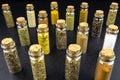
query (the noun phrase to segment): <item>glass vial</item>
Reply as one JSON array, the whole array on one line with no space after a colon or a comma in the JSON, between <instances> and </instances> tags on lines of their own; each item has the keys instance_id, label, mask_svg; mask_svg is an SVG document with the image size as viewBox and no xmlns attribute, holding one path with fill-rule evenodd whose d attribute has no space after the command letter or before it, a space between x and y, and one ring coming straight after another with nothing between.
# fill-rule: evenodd
<instances>
[{"instance_id":1,"label":"glass vial","mask_svg":"<svg viewBox=\"0 0 120 80\"><path fill-rule=\"evenodd\" d=\"M66 28L66 24L64 19L59 19L58 21L57 19L56 30L56 39L57 49L66 49L67 47L67 35Z\"/></svg>"},{"instance_id":2,"label":"glass vial","mask_svg":"<svg viewBox=\"0 0 120 80\"><path fill-rule=\"evenodd\" d=\"M56 1L51 2L51 6L50 4L51 8L51 24L54 25L58 22L57 21L59 18L58 5Z\"/></svg>"},{"instance_id":3,"label":"glass vial","mask_svg":"<svg viewBox=\"0 0 120 80\"><path fill-rule=\"evenodd\" d=\"M18 22L16 22L18 30L19 39L20 39L21 46L26 46L30 45L29 31L28 30L27 23L24 17L19 17L15 20Z\"/></svg>"},{"instance_id":4,"label":"glass vial","mask_svg":"<svg viewBox=\"0 0 120 80\"><path fill-rule=\"evenodd\" d=\"M27 12L26 10L27 15L28 25L31 29L32 28L36 27L36 21L34 8L33 4L27 4L26 7Z\"/></svg>"},{"instance_id":5,"label":"glass vial","mask_svg":"<svg viewBox=\"0 0 120 80\"><path fill-rule=\"evenodd\" d=\"M112 2L112 5L111 3L110 8L107 19L106 24L108 27L110 24L114 24L115 22L118 10L118 3L114 2Z\"/></svg>"},{"instance_id":6,"label":"glass vial","mask_svg":"<svg viewBox=\"0 0 120 80\"><path fill-rule=\"evenodd\" d=\"M106 28L105 40L104 38L103 48L109 48L113 50L116 42L117 36L119 31L118 26L114 25L109 25L107 29Z\"/></svg>"},{"instance_id":7,"label":"glass vial","mask_svg":"<svg viewBox=\"0 0 120 80\"><path fill-rule=\"evenodd\" d=\"M15 43L12 38L4 38L1 42L1 46L3 50L5 59L10 73L16 73L21 71L22 69L22 67L19 59L18 52L16 48Z\"/></svg>"},{"instance_id":8,"label":"glass vial","mask_svg":"<svg viewBox=\"0 0 120 80\"><path fill-rule=\"evenodd\" d=\"M75 11L74 6L70 5L68 6L67 7L66 12L67 10L66 15L66 25L67 23L66 29L69 30L74 30L74 14L75 16L74 9Z\"/></svg>"},{"instance_id":9,"label":"glass vial","mask_svg":"<svg viewBox=\"0 0 120 80\"><path fill-rule=\"evenodd\" d=\"M66 59L65 72L65 80L78 80L79 76L80 63L81 59L81 52L82 54L80 45L74 44L70 44L67 50L66 51L67 55L66 53Z\"/></svg>"},{"instance_id":10,"label":"glass vial","mask_svg":"<svg viewBox=\"0 0 120 80\"><path fill-rule=\"evenodd\" d=\"M80 6L81 8L80 13L80 17L79 22L87 22L88 14L88 3L86 2L82 2Z\"/></svg>"},{"instance_id":11,"label":"glass vial","mask_svg":"<svg viewBox=\"0 0 120 80\"><path fill-rule=\"evenodd\" d=\"M114 51L108 48L104 48L104 50L103 48L99 54L99 56L96 69L95 74L95 79L93 80L110 80L110 78L113 66L114 65L115 55Z\"/></svg>"},{"instance_id":12,"label":"glass vial","mask_svg":"<svg viewBox=\"0 0 120 80\"><path fill-rule=\"evenodd\" d=\"M33 76L34 80L46 80L46 70L44 57L44 53L42 52L44 52L39 44L34 44L30 46L28 53L29 53L30 61L32 69Z\"/></svg>"},{"instance_id":13,"label":"glass vial","mask_svg":"<svg viewBox=\"0 0 120 80\"><path fill-rule=\"evenodd\" d=\"M78 27L77 38L77 45L78 43L81 47L82 52L83 54L86 53L88 40L89 30L88 23L84 22L81 22Z\"/></svg>"},{"instance_id":14,"label":"glass vial","mask_svg":"<svg viewBox=\"0 0 120 80\"><path fill-rule=\"evenodd\" d=\"M45 10L41 10L40 12L39 10L38 19L38 24L48 24L48 20L47 13Z\"/></svg>"},{"instance_id":15,"label":"glass vial","mask_svg":"<svg viewBox=\"0 0 120 80\"><path fill-rule=\"evenodd\" d=\"M14 27L15 26L12 13L10 9L10 8L9 4L2 4L2 8L5 21L8 28Z\"/></svg>"},{"instance_id":16,"label":"glass vial","mask_svg":"<svg viewBox=\"0 0 120 80\"><path fill-rule=\"evenodd\" d=\"M50 52L50 48L49 35L49 30L47 24L39 24L38 27L37 31L38 31L37 35L38 33L38 42L42 47L44 51L44 54L49 54Z\"/></svg>"},{"instance_id":17,"label":"glass vial","mask_svg":"<svg viewBox=\"0 0 120 80\"><path fill-rule=\"evenodd\" d=\"M104 15L104 11L100 10L96 10L95 17L93 18L92 29L92 37L100 37L102 29L104 18L103 19Z\"/></svg>"}]
</instances>

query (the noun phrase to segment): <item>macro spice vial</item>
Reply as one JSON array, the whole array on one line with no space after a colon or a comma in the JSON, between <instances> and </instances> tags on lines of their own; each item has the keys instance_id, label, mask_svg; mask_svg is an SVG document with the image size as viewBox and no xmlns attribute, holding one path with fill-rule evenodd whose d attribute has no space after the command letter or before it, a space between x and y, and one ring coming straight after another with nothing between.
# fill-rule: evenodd
<instances>
[{"instance_id":1,"label":"macro spice vial","mask_svg":"<svg viewBox=\"0 0 120 80\"><path fill-rule=\"evenodd\" d=\"M81 49L83 54L86 53L88 40L89 30L88 23L84 22L80 22L79 26L78 26L77 39L76 43L80 45L81 47Z\"/></svg>"},{"instance_id":2,"label":"macro spice vial","mask_svg":"<svg viewBox=\"0 0 120 80\"><path fill-rule=\"evenodd\" d=\"M95 17L94 15L92 26L92 35L90 36L95 37L100 37L102 29L104 18L103 19L104 15L104 12L101 10L96 10Z\"/></svg>"},{"instance_id":3,"label":"macro spice vial","mask_svg":"<svg viewBox=\"0 0 120 80\"><path fill-rule=\"evenodd\" d=\"M33 76L34 80L46 80L46 70L44 58L44 53L42 52L44 52L42 48L39 44L34 44L30 46L28 53L29 53L30 61L32 69Z\"/></svg>"},{"instance_id":4,"label":"macro spice vial","mask_svg":"<svg viewBox=\"0 0 120 80\"><path fill-rule=\"evenodd\" d=\"M21 46L26 46L30 45L29 31L28 30L27 23L24 17L19 17L15 20L18 22L16 22L18 30L19 39L20 39Z\"/></svg>"},{"instance_id":5,"label":"macro spice vial","mask_svg":"<svg viewBox=\"0 0 120 80\"><path fill-rule=\"evenodd\" d=\"M81 59L81 55L82 53L80 45L76 44L71 44L67 47L69 48L66 50L67 55L66 53L66 58L65 71L65 80L78 80L79 76L80 63Z\"/></svg>"},{"instance_id":6,"label":"macro spice vial","mask_svg":"<svg viewBox=\"0 0 120 80\"><path fill-rule=\"evenodd\" d=\"M38 31L37 35L38 33L38 43L40 44L44 51L44 54L49 54L50 52L50 48L49 35L49 30L47 24L39 24L38 27L37 31Z\"/></svg>"},{"instance_id":7,"label":"macro spice vial","mask_svg":"<svg viewBox=\"0 0 120 80\"><path fill-rule=\"evenodd\" d=\"M114 65L115 55L114 51L108 48L103 48L99 54L99 56L96 69L95 73L95 77L94 80L110 80L110 78L113 66Z\"/></svg>"},{"instance_id":8,"label":"macro spice vial","mask_svg":"<svg viewBox=\"0 0 120 80\"><path fill-rule=\"evenodd\" d=\"M9 4L2 4L2 8L5 21L8 28L14 27L15 26L12 14L12 12L11 12Z\"/></svg>"},{"instance_id":9,"label":"macro spice vial","mask_svg":"<svg viewBox=\"0 0 120 80\"><path fill-rule=\"evenodd\" d=\"M57 49L66 49L67 47L67 35L66 28L66 24L64 19L59 19L58 21L57 19L56 30L56 39Z\"/></svg>"},{"instance_id":10,"label":"macro spice vial","mask_svg":"<svg viewBox=\"0 0 120 80\"><path fill-rule=\"evenodd\" d=\"M4 38L1 42L1 46L3 50L5 59L10 73L16 73L21 71L22 69L22 67L19 59L18 52L16 48L15 43L12 38Z\"/></svg>"},{"instance_id":11,"label":"macro spice vial","mask_svg":"<svg viewBox=\"0 0 120 80\"><path fill-rule=\"evenodd\" d=\"M118 3L114 2L112 2L110 6L110 7L107 19L106 24L108 27L110 24L114 24L115 22L118 10Z\"/></svg>"}]
</instances>

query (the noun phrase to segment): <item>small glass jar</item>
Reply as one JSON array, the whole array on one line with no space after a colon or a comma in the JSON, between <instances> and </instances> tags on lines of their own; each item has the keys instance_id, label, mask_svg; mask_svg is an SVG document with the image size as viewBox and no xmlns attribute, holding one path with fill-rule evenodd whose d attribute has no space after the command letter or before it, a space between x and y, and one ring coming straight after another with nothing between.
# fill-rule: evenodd
<instances>
[{"instance_id":1,"label":"small glass jar","mask_svg":"<svg viewBox=\"0 0 120 80\"><path fill-rule=\"evenodd\" d=\"M10 8L9 4L2 4L2 8L5 21L8 28L14 27L15 26L12 13L10 9Z\"/></svg>"},{"instance_id":2,"label":"small glass jar","mask_svg":"<svg viewBox=\"0 0 120 80\"><path fill-rule=\"evenodd\" d=\"M79 76L80 65L81 57L82 52L81 49L80 45L74 44L70 44L67 50L66 51L67 55L66 53L66 59L65 72L65 80L78 80Z\"/></svg>"},{"instance_id":3,"label":"small glass jar","mask_svg":"<svg viewBox=\"0 0 120 80\"><path fill-rule=\"evenodd\" d=\"M78 43L81 47L83 55L85 52L86 54L88 40L89 30L88 23L84 22L81 22L78 27L77 38L77 45Z\"/></svg>"},{"instance_id":4,"label":"small glass jar","mask_svg":"<svg viewBox=\"0 0 120 80\"><path fill-rule=\"evenodd\" d=\"M81 2L83 3L79 6L81 7L80 14L79 22L87 22L88 14L88 3L86 2Z\"/></svg>"},{"instance_id":5,"label":"small glass jar","mask_svg":"<svg viewBox=\"0 0 120 80\"><path fill-rule=\"evenodd\" d=\"M107 29L106 28L105 40L104 38L103 48L109 48L113 50L116 42L117 36L119 31L118 26L114 25L109 25Z\"/></svg>"},{"instance_id":6,"label":"small glass jar","mask_svg":"<svg viewBox=\"0 0 120 80\"><path fill-rule=\"evenodd\" d=\"M110 24L114 24L115 22L118 10L119 6L118 8L118 3L114 2L112 2L110 6L110 8L107 19L106 24L108 27Z\"/></svg>"},{"instance_id":7,"label":"small glass jar","mask_svg":"<svg viewBox=\"0 0 120 80\"><path fill-rule=\"evenodd\" d=\"M48 20L47 13L45 10L41 10L40 12L39 10L38 19L38 24L48 24Z\"/></svg>"},{"instance_id":8,"label":"small glass jar","mask_svg":"<svg viewBox=\"0 0 120 80\"><path fill-rule=\"evenodd\" d=\"M58 21L57 19L56 30L56 39L57 49L66 49L67 47L67 35L66 28L66 24L64 19L59 19Z\"/></svg>"},{"instance_id":9,"label":"small glass jar","mask_svg":"<svg viewBox=\"0 0 120 80\"><path fill-rule=\"evenodd\" d=\"M26 10L27 15L28 25L31 29L32 28L36 27L36 21L34 8L33 4L27 4L26 7L27 12Z\"/></svg>"},{"instance_id":10,"label":"small glass jar","mask_svg":"<svg viewBox=\"0 0 120 80\"><path fill-rule=\"evenodd\" d=\"M68 6L67 7L66 12L67 10L66 15L66 25L67 23L66 29L69 30L74 30L74 14L75 16L74 9L75 11L74 6L70 5Z\"/></svg>"},{"instance_id":11,"label":"small glass jar","mask_svg":"<svg viewBox=\"0 0 120 80\"><path fill-rule=\"evenodd\" d=\"M49 54L50 52L50 48L49 35L49 30L47 24L39 24L38 27L37 32L38 30L38 42L42 47L44 51L44 54Z\"/></svg>"},{"instance_id":12,"label":"small glass jar","mask_svg":"<svg viewBox=\"0 0 120 80\"><path fill-rule=\"evenodd\" d=\"M93 18L92 29L92 37L100 37L102 29L104 18L103 19L104 15L104 12L101 10L96 10L95 17Z\"/></svg>"},{"instance_id":13,"label":"small glass jar","mask_svg":"<svg viewBox=\"0 0 120 80\"><path fill-rule=\"evenodd\" d=\"M19 17L15 20L18 22L16 22L18 30L19 39L20 39L21 46L26 46L30 45L29 31L28 30L27 23L24 17Z\"/></svg>"},{"instance_id":14,"label":"small glass jar","mask_svg":"<svg viewBox=\"0 0 120 80\"><path fill-rule=\"evenodd\" d=\"M112 74L112 69L114 65L115 55L114 51L108 48L103 48L99 54L99 56L96 68L95 75L95 79L93 80L110 80L111 72Z\"/></svg>"},{"instance_id":15,"label":"small glass jar","mask_svg":"<svg viewBox=\"0 0 120 80\"><path fill-rule=\"evenodd\" d=\"M58 19L59 19L59 14L58 7L58 3L56 1L52 1L50 5L51 7L51 24L54 25L56 24Z\"/></svg>"},{"instance_id":16,"label":"small glass jar","mask_svg":"<svg viewBox=\"0 0 120 80\"><path fill-rule=\"evenodd\" d=\"M12 38L4 38L1 42L1 46L3 50L5 59L10 73L16 73L21 71L22 69L22 67L19 59L18 52L16 48L15 43Z\"/></svg>"},{"instance_id":17,"label":"small glass jar","mask_svg":"<svg viewBox=\"0 0 120 80\"><path fill-rule=\"evenodd\" d=\"M44 52L39 44L34 44L30 46L28 53L29 53L30 61L32 69L33 75L34 80L46 80L46 70L44 57L44 53L42 52Z\"/></svg>"}]
</instances>

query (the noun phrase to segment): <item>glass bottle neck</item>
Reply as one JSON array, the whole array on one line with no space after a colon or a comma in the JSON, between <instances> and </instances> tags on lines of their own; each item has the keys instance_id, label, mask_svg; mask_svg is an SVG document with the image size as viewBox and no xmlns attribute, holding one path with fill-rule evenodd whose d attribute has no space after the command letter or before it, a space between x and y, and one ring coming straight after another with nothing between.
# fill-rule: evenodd
<instances>
[{"instance_id":1,"label":"glass bottle neck","mask_svg":"<svg viewBox=\"0 0 120 80\"><path fill-rule=\"evenodd\" d=\"M27 22L26 21L22 23L20 23L16 22L18 28L27 28Z\"/></svg>"},{"instance_id":2,"label":"glass bottle neck","mask_svg":"<svg viewBox=\"0 0 120 80\"><path fill-rule=\"evenodd\" d=\"M51 7L51 10L58 10L57 6L56 8Z\"/></svg>"},{"instance_id":3,"label":"glass bottle neck","mask_svg":"<svg viewBox=\"0 0 120 80\"><path fill-rule=\"evenodd\" d=\"M81 7L81 10L88 10L88 8L85 8Z\"/></svg>"},{"instance_id":4,"label":"glass bottle neck","mask_svg":"<svg viewBox=\"0 0 120 80\"><path fill-rule=\"evenodd\" d=\"M119 30L115 31L112 31L107 28L106 31L108 34L118 34Z\"/></svg>"}]
</instances>

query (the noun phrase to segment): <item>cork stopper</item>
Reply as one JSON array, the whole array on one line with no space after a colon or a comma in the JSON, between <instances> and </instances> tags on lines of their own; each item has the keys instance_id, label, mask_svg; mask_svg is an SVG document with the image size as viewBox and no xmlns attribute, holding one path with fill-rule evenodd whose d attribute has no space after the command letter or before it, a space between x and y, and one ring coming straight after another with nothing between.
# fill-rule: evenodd
<instances>
[{"instance_id":1,"label":"cork stopper","mask_svg":"<svg viewBox=\"0 0 120 80\"><path fill-rule=\"evenodd\" d=\"M112 2L110 6L110 8L117 9L118 9L118 3L114 2Z\"/></svg>"},{"instance_id":2,"label":"cork stopper","mask_svg":"<svg viewBox=\"0 0 120 80\"><path fill-rule=\"evenodd\" d=\"M5 47L11 47L12 46L14 42L12 38L5 38L1 41L1 45Z\"/></svg>"},{"instance_id":3,"label":"cork stopper","mask_svg":"<svg viewBox=\"0 0 120 80\"><path fill-rule=\"evenodd\" d=\"M109 25L108 28L108 30L113 31L118 31L118 26L114 25Z\"/></svg>"},{"instance_id":4,"label":"cork stopper","mask_svg":"<svg viewBox=\"0 0 120 80\"><path fill-rule=\"evenodd\" d=\"M86 30L88 30L88 23L86 22L80 22L79 25L79 29Z\"/></svg>"},{"instance_id":5,"label":"cork stopper","mask_svg":"<svg viewBox=\"0 0 120 80\"><path fill-rule=\"evenodd\" d=\"M53 8L57 8L58 6L57 2L56 1L52 1L51 4L52 9Z\"/></svg>"},{"instance_id":6,"label":"cork stopper","mask_svg":"<svg viewBox=\"0 0 120 80\"><path fill-rule=\"evenodd\" d=\"M74 11L74 6L70 5L67 6L67 11L72 12L70 11Z\"/></svg>"},{"instance_id":7,"label":"cork stopper","mask_svg":"<svg viewBox=\"0 0 120 80\"><path fill-rule=\"evenodd\" d=\"M2 4L2 9L4 10L8 10L10 8L9 4Z\"/></svg>"},{"instance_id":8,"label":"cork stopper","mask_svg":"<svg viewBox=\"0 0 120 80\"><path fill-rule=\"evenodd\" d=\"M82 2L80 6L83 8L88 8L88 3L86 2Z\"/></svg>"},{"instance_id":9,"label":"cork stopper","mask_svg":"<svg viewBox=\"0 0 120 80\"><path fill-rule=\"evenodd\" d=\"M57 27L59 28L63 28L65 24L65 20L64 19L61 19L57 20Z\"/></svg>"},{"instance_id":10,"label":"cork stopper","mask_svg":"<svg viewBox=\"0 0 120 80\"><path fill-rule=\"evenodd\" d=\"M26 7L26 9L30 10L34 9L34 8L33 4L27 4Z\"/></svg>"},{"instance_id":11,"label":"cork stopper","mask_svg":"<svg viewBox=\"0 0 120 80\"><path fill-rule=\"evenodd\" d=\"M96 10L95 16L101 18L104 16L104 11L102 10Z\"/></svg>"},{"instance_id":12,"label":"cork stopper","mask_svg":"<svg viewBox=\"0 0 120 80\"><path fill-rule=\"evenodd\" d=\"M38 27L38 31L42 32L46 32L48 29L48 25L46 24L39 24Z\"/></svg>"},{"instance_id":13,"label":"cork stopper","mask_svg":"<svg viewBox=\"0 0 120 80\"><path fill-rule=\"evenodd\" d=\"M25 18L23 17L19 17L16 19L17 23L23 24L25 22Z\"/></svg>"},{"instance_id":14,"label":"cork stopper","mask_svg":"<svg viewBox=\"0 0 120 80\"><path fill-rule=\"evenodd\" d=\"M47 14L46 10L41 10L40 12L39 10L39 15L37 16L42 17L46 17L47 15Z\"/></svg>"}]
</instances>

